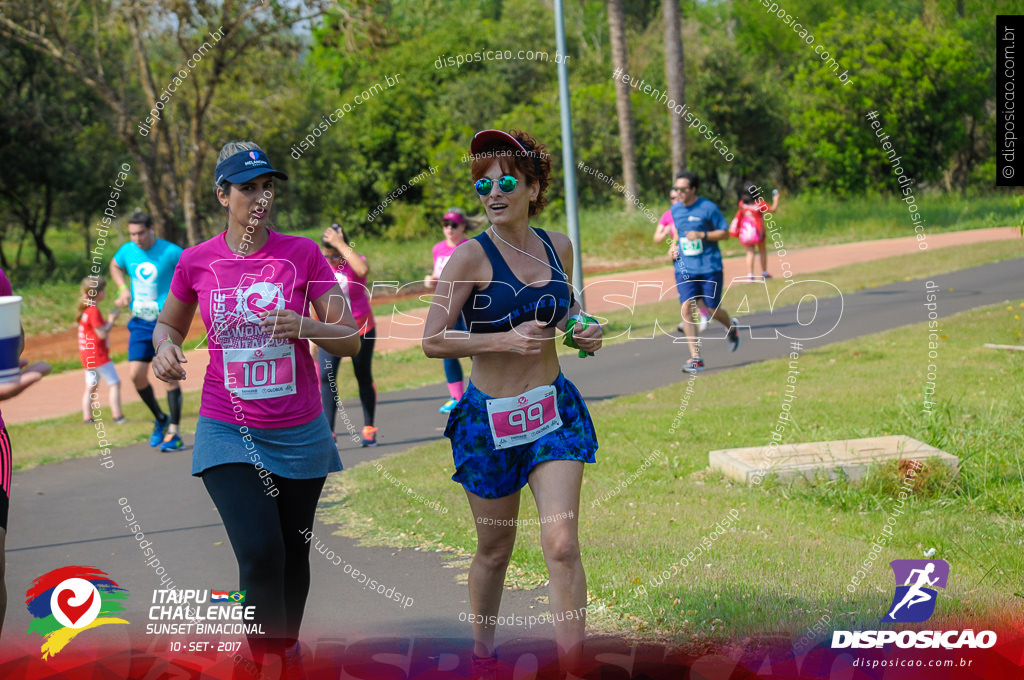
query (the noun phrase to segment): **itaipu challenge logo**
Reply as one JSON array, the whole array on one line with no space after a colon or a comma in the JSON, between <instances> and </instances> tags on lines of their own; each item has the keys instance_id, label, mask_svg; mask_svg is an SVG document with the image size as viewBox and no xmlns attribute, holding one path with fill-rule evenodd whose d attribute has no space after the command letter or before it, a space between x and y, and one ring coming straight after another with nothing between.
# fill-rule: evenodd
<instances>
[{"instance_id":1,"label":"itaipu challenge logo","mask_svg":"<svg viewBox=\"0 0 1024 680\"><path fill-rule=\"evenodd\" d=\"M33 618L27 631L45 637L41 650L44 660L57 654L81 632L107 624L129 624L127 620L111 615L124 610L123 601L130 595L104 572L94 567L82 566L67 566L49 572L37 578L26 594L27 609Z\"/></svg>"}]
</instances>

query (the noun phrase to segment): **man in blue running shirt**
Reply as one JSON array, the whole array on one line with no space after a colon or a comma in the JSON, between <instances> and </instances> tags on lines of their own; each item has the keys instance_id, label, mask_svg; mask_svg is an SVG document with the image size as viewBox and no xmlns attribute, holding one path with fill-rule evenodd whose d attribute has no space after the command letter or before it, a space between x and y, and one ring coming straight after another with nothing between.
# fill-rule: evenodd
<instances>
[{"instance_id":1,"label":"man in blue running shirt","mask_svg":"<svg viewBox=\"0 0 1024 680\"><path fill-rule=\"evenodd\" d=\"M671 206L671 210L678 238L669 250L675 263L677 286L680 301L683 327L691 357L681 369L692 374L704 369L704 363L699 354L700 345L692 314L692 306L696 298L703 298L714 319L728 328L727 340L731 350L735 352L739 345L739 337L736 322L720 305L723 287L723 264L718 242L729 238L728 225L717 206L712 201L698 197L699 178L695 173L687 171L677 175L674 186L681 200Z\"/></svg>"},{"instance_id":2,"label":"man in blue running shirt","mask_svg":"<svg viewBox=\"0 0 1024 680\"><path fill-rule=\"evenodd\" d=\"M179 432L182 403L180 384L176 381L169 381L167 394L170 416L162 412L149 381L149 366L154 356L153 333L157 319L168 294L174 271L182 252L180 247L168 241L156 237L150 216L142 212L136 212L129 219L129 242L121 246L110 265L111 276L118 288L117 307L130 306L133 318L126 324L130 334L128 355L132 380L140 397L153 414L155 421L150 446L160 446L160 451L172 451L184 448Z\"/></svg>"}]
</instances>

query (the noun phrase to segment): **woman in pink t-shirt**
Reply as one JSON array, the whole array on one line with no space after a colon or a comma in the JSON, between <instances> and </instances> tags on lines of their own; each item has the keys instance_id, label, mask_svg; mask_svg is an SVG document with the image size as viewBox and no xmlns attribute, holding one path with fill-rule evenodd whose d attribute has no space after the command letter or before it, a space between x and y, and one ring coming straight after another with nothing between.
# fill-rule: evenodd
<instances>
[{"instance_id":1,"label":"woman in pink t-shirt","mask_svg":"<svg viewBox=\"0 0 1024 680\"><path fill-rule=\"evenodd\" d=\"M309 340L335 355L352 356L358 349L358 333L330 268L313 241L270 229L276 179L288 178L271 166L263 150L253 142L230 142L221 149L215 173L215 195L226 211L226 231L184 251L176 267L168 296L154 331L154 374L162 380L185 380L187 360L182 346L197 306L207 327L209 355L193 449L192 475L201 477L221 516L239 566L239 590L246 592L246 606L255 606L255 627L246 630L256 660L277 663L279 655L289 667L299 660L297 639L310 581L308 531L312 526L316 507L327 473L341 469L340 457L322 414ZM308 317L310 304L323 322Z\"/></svg>"},{"instance_id":2,"label":"woman in pink t-shirt","mask_svg":"<svg viewBox=\"0 0 1024 680\"><path fill-rule=\"evenodd\" d=\"M321 245L322 251L329 264L350 307L360 335L360 349L352 359L353 369L357 382L364 420L361 440L353 438L364 447L377 445L377 429L374 425L377 396L372 374L372 359L375 342L375 322L370 303L367 281L369 266L366 257L354 251L341 227L336 224L324 232ZM335 430L336 415L341 408L341 402L338 397L337 376L341 358L321 348L318 353L321 401L324 413L332 434ZM347 424L351 427L349 418L342 412Z\"/></svg>"},{"instance_id":3,"label":"woman in pink t-shirt","mask_svg":"<svg viewBox=\"0 0 1024 680\"><path fill-rule=\"evenodd\" d=\"M0 635L2 632L7 604L7 592L5 582L6 561L5 556L5 547L8 523L12 474L13 470L11 441L1 413L0 415ZM49 373L51 368L47 362L36 362L29 366L27 360L19 358L19 365L23 371L18 376L0 384L0 401L14 397ZM12 361L14 356L20 357L24 344L23 328L19 338L4 338L0 343L0 351L10 352ZM0 268L0 297L13 296L11 282Z\"/></svg>"},{"instance_id":4,"label":"woman in pink t-shirt","mask_svg":"<svg viewBox=\"0 0 1024 680\"><path fill-rule=\"evenodd\" d=\"M468 239L464 236L469 227L465 213L459 208L450 208L442 217L442 226L445 238L432 247L433 266L431 274L427 275L424 282L428 290L434 290L444 267L457 247ZM464 394L463 372L458 358L444 358L443 365L450 397L439 409L440 413L447 414L451 412ZM456 323L454 330L466 330L461 321Z\"/></svg>"}]
</instances>

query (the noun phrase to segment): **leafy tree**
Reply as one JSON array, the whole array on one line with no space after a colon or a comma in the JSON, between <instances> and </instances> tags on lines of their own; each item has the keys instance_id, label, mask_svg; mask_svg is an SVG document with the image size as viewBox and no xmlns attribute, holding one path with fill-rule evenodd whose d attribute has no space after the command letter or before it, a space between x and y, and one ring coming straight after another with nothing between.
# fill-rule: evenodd
<instances>
[{"instance_id":1,"label":"leafy tree","mask_svg":"<svg viewBox=\"0 0 1024 680\"><path fill-rule=\"evenodd\" d=\"M101 105L89 90L63 72L47 56L15 43L5 43L0 49L5 67L0 76L0 96L5 104L0 108L0 151L7 165L0 181L0 201L3 205L3 213L17 220L19 246L15 260L19 264L25 237L31 238L35 248L35 264L45 258L50 276L56 268L56 259L46 240L47 231L56 222L80 219L86 224L90 216L101 211L111 191L107 185L115 176L118 159L124 156L123 149L109 142L109 130L92 120L96 108ZM130 198L130 189L117 194L122 204ZM0 264L9 269L11 265L0 248ZM1 235L8 232L8 221L0 222Z\"/></svg>"},{"instance_id":2,"label":"leafy tree","mask_svg":"<svg viewBox=\"0 0 1024 680\"><path fill-rule=\"evenodd\" d=\"M329 194L322 203L353 232L384 232L396 238L431 230L444 209L454 204L473 206L476 200L469 183L469 165L462 160L473 132L489 126L530 128L521 116L509 113L531 107L556 93L555 63L523 59L477 60L450 66L446 60L490 51L517 53L521 50L555 51L551 12L537 3L517 8L515 13L502 11L496 20L493 3L463 1L446 4L443 23L430 10L409 12L409 2L375 7L372 12L362 2L343 2L318 31L308 67L311 82L328 85L327 91L317 94L329 111L353 102L358 94L400 73L400 85L383 89L356 107L322 134L315 148L302 155L338 155L299 166L304 179L324 187ZM313 114L303 122L308 135L320 116ZM409 181L427 169L428 178L414 185ZM366 216L382 205L383 214L371 220ZM550 144L559 137L555 135L541 138ZM560 150L551 148L553 158Z\"/></svg>"},{"instance_id":3,"label":"leafy tree","mask_svg":"<svg viewBox=\"0 0 1024 680\"><path fill-rule=\"evenodd\" d=\"M684 50L680 28L681 19L678 0L663 0L663 10L665 26L664 40L665 46L665 76L669 98L676 103L685 104L685 73ZM682 120L673 112L670 117L672 175L677 175L687 167L686 131Z\"/></svg>"},{"instance_id":4,"label":"leafy tree","mask_svg":"<svg viewBox=\"0 0 1024 680\"><path fill-rule=\"evenodd\" d=\"M85 5L74 0L57 0L45 4L0 2L0 35L46 55L89 89L103 102L111 119L111 127L134 158L150 211L160 234L177 241L181 221L190 244L203 238L198 199L206 195L211 147L220 130L209 128L210 118L222 104L224 84L253 83L264 86L259 74L280 65L263 62L269 52L295 53L298 37L286 29L319 14L321 0L258 2L254 0L226 0L216 3L163 0L145 5L102 0ZM233 119L246 114L259 121L261 89L249 89L244 109L229 112Z\"/></svg>"},{"instance_id":5,"label":"leafy tree","mask_svg":"<svg viewBox=\"0 0 1024 680\"><path fill-rule=\"evenodd\" d=\"M637 192L635 148L632 112L630 101L631 85L622 79L629 72L628 57L628 50L625 27L625 13L622 0L607 0L607 7L612 50L613 64L620 77L614 78L616 93L616 110L619 132L623 174L623 185L628 196L636 196ZM626 211L630 212L636 209L634 204L628 197L624 197Z\"/></svg>"},{"instance_id":6,"label":"leafy tree","mask_svg":"<svg viewBox=\"0 0 1024 680\"><path fill-rule=\"evenodd\" d=\"M853 72L850 82L844 85L820 59L799 66L793 81L792 135L787 139L792 169L806 187L859 194L866 188L897 191L888 159L883 153L878 136L865 116L874 109L907 174L919 183L935 181L966 141L965 116L978 115L985 99L985 81L977 77L978 70L970 45L954 32L939 26L928 27L919 19L902 22L895 15L848 17L841 13L818 29L819 42L835 47L833 57Z\"/></svg>"},{"instance_id":7,"label":"leafy tree","mask_svg":"<svg viewBox=\"0 0 1024 680\"><path fill-rule=\"evenodd\" d=\"M748 57L722 41L706 55L697 76L695 100L699 103L699 112L709 125L710 133L717 136L719 142L727 147L733 159L728 160L708 137L691 128L695 140L692 147L693 163L708 180L708 193L728 202L732 201L737 191L749 182L761 182L770 177L775 184L781 184L785 175L786 153L783 143L787 133L786 106L783 94Z\"/></svg>"}]
</instances>

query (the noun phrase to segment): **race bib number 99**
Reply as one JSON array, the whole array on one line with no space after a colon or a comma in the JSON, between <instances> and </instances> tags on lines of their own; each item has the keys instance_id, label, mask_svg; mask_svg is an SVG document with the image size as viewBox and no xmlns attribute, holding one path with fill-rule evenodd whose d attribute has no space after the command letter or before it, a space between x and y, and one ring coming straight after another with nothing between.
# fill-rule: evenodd
<instances>
[{"instance_id":1,"label":"race bib number 99","mask_svg":"<svg viewBox=\"0 0 1024 680\"><path fill-rule=\"evenodd\" d=\"M562 426L562 421L557 409L557 392L555 386L547 385L535 388L517 396L505 398L487 400L488 420L495 448L503 449L532 442Z\"/></svg>"},{"instance_id":2,"label":"race bib number 99","mask_svg":"<svg viewBox=\"0 0 1024 680\"><path fill-rule=\"evenodd\" d=\"M258 400L296 394L294 346L289 345L256 349L223 349L225 382L228 389L244 400Z\"/></svg>"}]
</instances>

